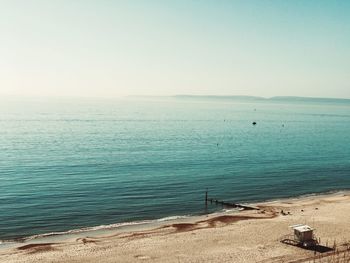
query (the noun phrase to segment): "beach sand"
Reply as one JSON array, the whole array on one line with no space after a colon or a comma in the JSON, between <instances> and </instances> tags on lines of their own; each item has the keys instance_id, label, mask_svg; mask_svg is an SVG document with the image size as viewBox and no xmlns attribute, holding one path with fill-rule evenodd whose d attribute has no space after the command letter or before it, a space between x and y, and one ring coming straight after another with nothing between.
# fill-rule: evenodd
<instances>
[{"instance_id":1,"label":"beach sand","mask_svg":"<svg viewBox=\"0 0 350 263\"><path fill-rule=\"evenodd\" d=\"M13 263L50 262L54 263L83 262L92 263L101 262L105 263L126 262L308 262L314 255L313 251L280 243L282 236L293 233L289 226L296 224L308 224L316 229L315 234L320 239L322 245L332 247L335 241L339 248L344 248L346 243L350 242L350 193L338 193L336 194L315 196L255 204L261 209L257 211L247 211L209 215L167 222L152 229L118 233L112 231L101 236L88 236L70 239L54 243L35 244L35 240L30 243L20 244L14 248L0 250L0 262ZM282 210L290 215L281 215Z\"/></svg>"}]
</instances>

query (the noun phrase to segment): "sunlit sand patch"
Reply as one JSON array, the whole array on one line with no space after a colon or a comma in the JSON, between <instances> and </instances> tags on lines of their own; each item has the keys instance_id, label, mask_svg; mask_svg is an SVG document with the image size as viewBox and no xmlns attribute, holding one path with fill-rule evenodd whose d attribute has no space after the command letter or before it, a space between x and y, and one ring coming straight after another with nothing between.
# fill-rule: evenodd
<instances>
[{"instance_id":1,"label":"sunlit sand patch","mask_svg":"<svg viewBox=\"0 0 350 263\"><path fill-rule=\"evenodd\" d=\"M134 256L134 257L140 260L147 260L151 259L151 257L144 255L138 255Z\"/></svg>"}]
</instances>

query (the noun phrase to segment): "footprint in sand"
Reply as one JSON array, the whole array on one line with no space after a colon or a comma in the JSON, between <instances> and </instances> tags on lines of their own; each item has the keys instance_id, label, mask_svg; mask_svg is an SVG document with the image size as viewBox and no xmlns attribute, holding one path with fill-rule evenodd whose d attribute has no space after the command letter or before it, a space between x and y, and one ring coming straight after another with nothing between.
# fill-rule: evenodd
<instances>
[{"instance_id":1,"label":"footprint in sand","mask_svg":"<svg viewBox=\"0 0 350 263\"><path fill-rule=\"evenodd\" d=\"M146 260L151 259L151 257L143 255L137 255L134 257L140 260Z\"/></svg>"}]
</instances>

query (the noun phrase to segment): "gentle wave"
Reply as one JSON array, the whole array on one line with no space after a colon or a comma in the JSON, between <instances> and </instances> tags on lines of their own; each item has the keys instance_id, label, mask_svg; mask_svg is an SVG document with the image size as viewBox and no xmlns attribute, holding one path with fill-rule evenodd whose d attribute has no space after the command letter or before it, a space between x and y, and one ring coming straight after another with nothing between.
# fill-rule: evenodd
<instances>
[{"instance_id":1,"label":"gentle wave","mask_svg":"<svg viewBox=\"0 0 350 263\"><path fill-rule=\"evenodd\" d=\"M179 215L177 216L171 216L153 220L145 220L129 222L109 224L107 225L100 225L91 227L87 227L65 231L56 232L52 232L25 237L13 239L4 240L0 240L0 244L23 242L34 240L42 238L55 236L59 236L89 232L100 230L116 229L118 228L130 226L145 225L156 223L179 220L180 219L185 219L190 218L194 215ZM222 212L229 212L238 209L223 209Z\"/></svg>"},{"instance_id":2,"label":"gentle wave","mask_svg":"<svg viewBox=\"0 0 350 263\"><path fill-rule=\"evenodd\" d=\"M56 236L60 236L73 234L77 234L81 233L94 231L101 230L115 229L128 226L144 225L153 223L171 221L179 219L185 219L191 217L190 215L187 215L183 216L171 216L158 219L154 220L146 220L129 222L109 224L107 225L100 225L91 227L87 227L65 231L56 232L52 232L25 237L13 239L4 240L0 240L0 244L12 243L17 242L22 242L29 241L42 238Z\"/></svg>"},{"instance_id":3,"label":"gentle wave","mask_svg":"<svg viewBox=\"0 0 350 263\"><path fill-rule=\"evenodd\" d=\"M171 221L179 219L185 219L190 217L190 215L186 216L172 216L166 217L159 219L158 219L154 221L160 222Z\"/></svg>"}]
</instances>

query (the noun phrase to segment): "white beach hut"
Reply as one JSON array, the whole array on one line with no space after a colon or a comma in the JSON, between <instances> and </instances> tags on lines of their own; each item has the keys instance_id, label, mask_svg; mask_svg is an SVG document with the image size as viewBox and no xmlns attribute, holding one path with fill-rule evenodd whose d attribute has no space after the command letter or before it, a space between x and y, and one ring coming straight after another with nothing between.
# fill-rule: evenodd
<instances>
[{"instance_id":1,"label":"white beach hut","mask_svg":"<svg viewBox=\"0 0 350 263\"><path fill-rule=\"evenodd\" d=\"M316 245L315 244L316 242L314 238L314 234L313 233L314 229L307 225L302 224L299 224L290 226L294 231L294 239L304 246Z\"/></svg>"}]
</instances>

